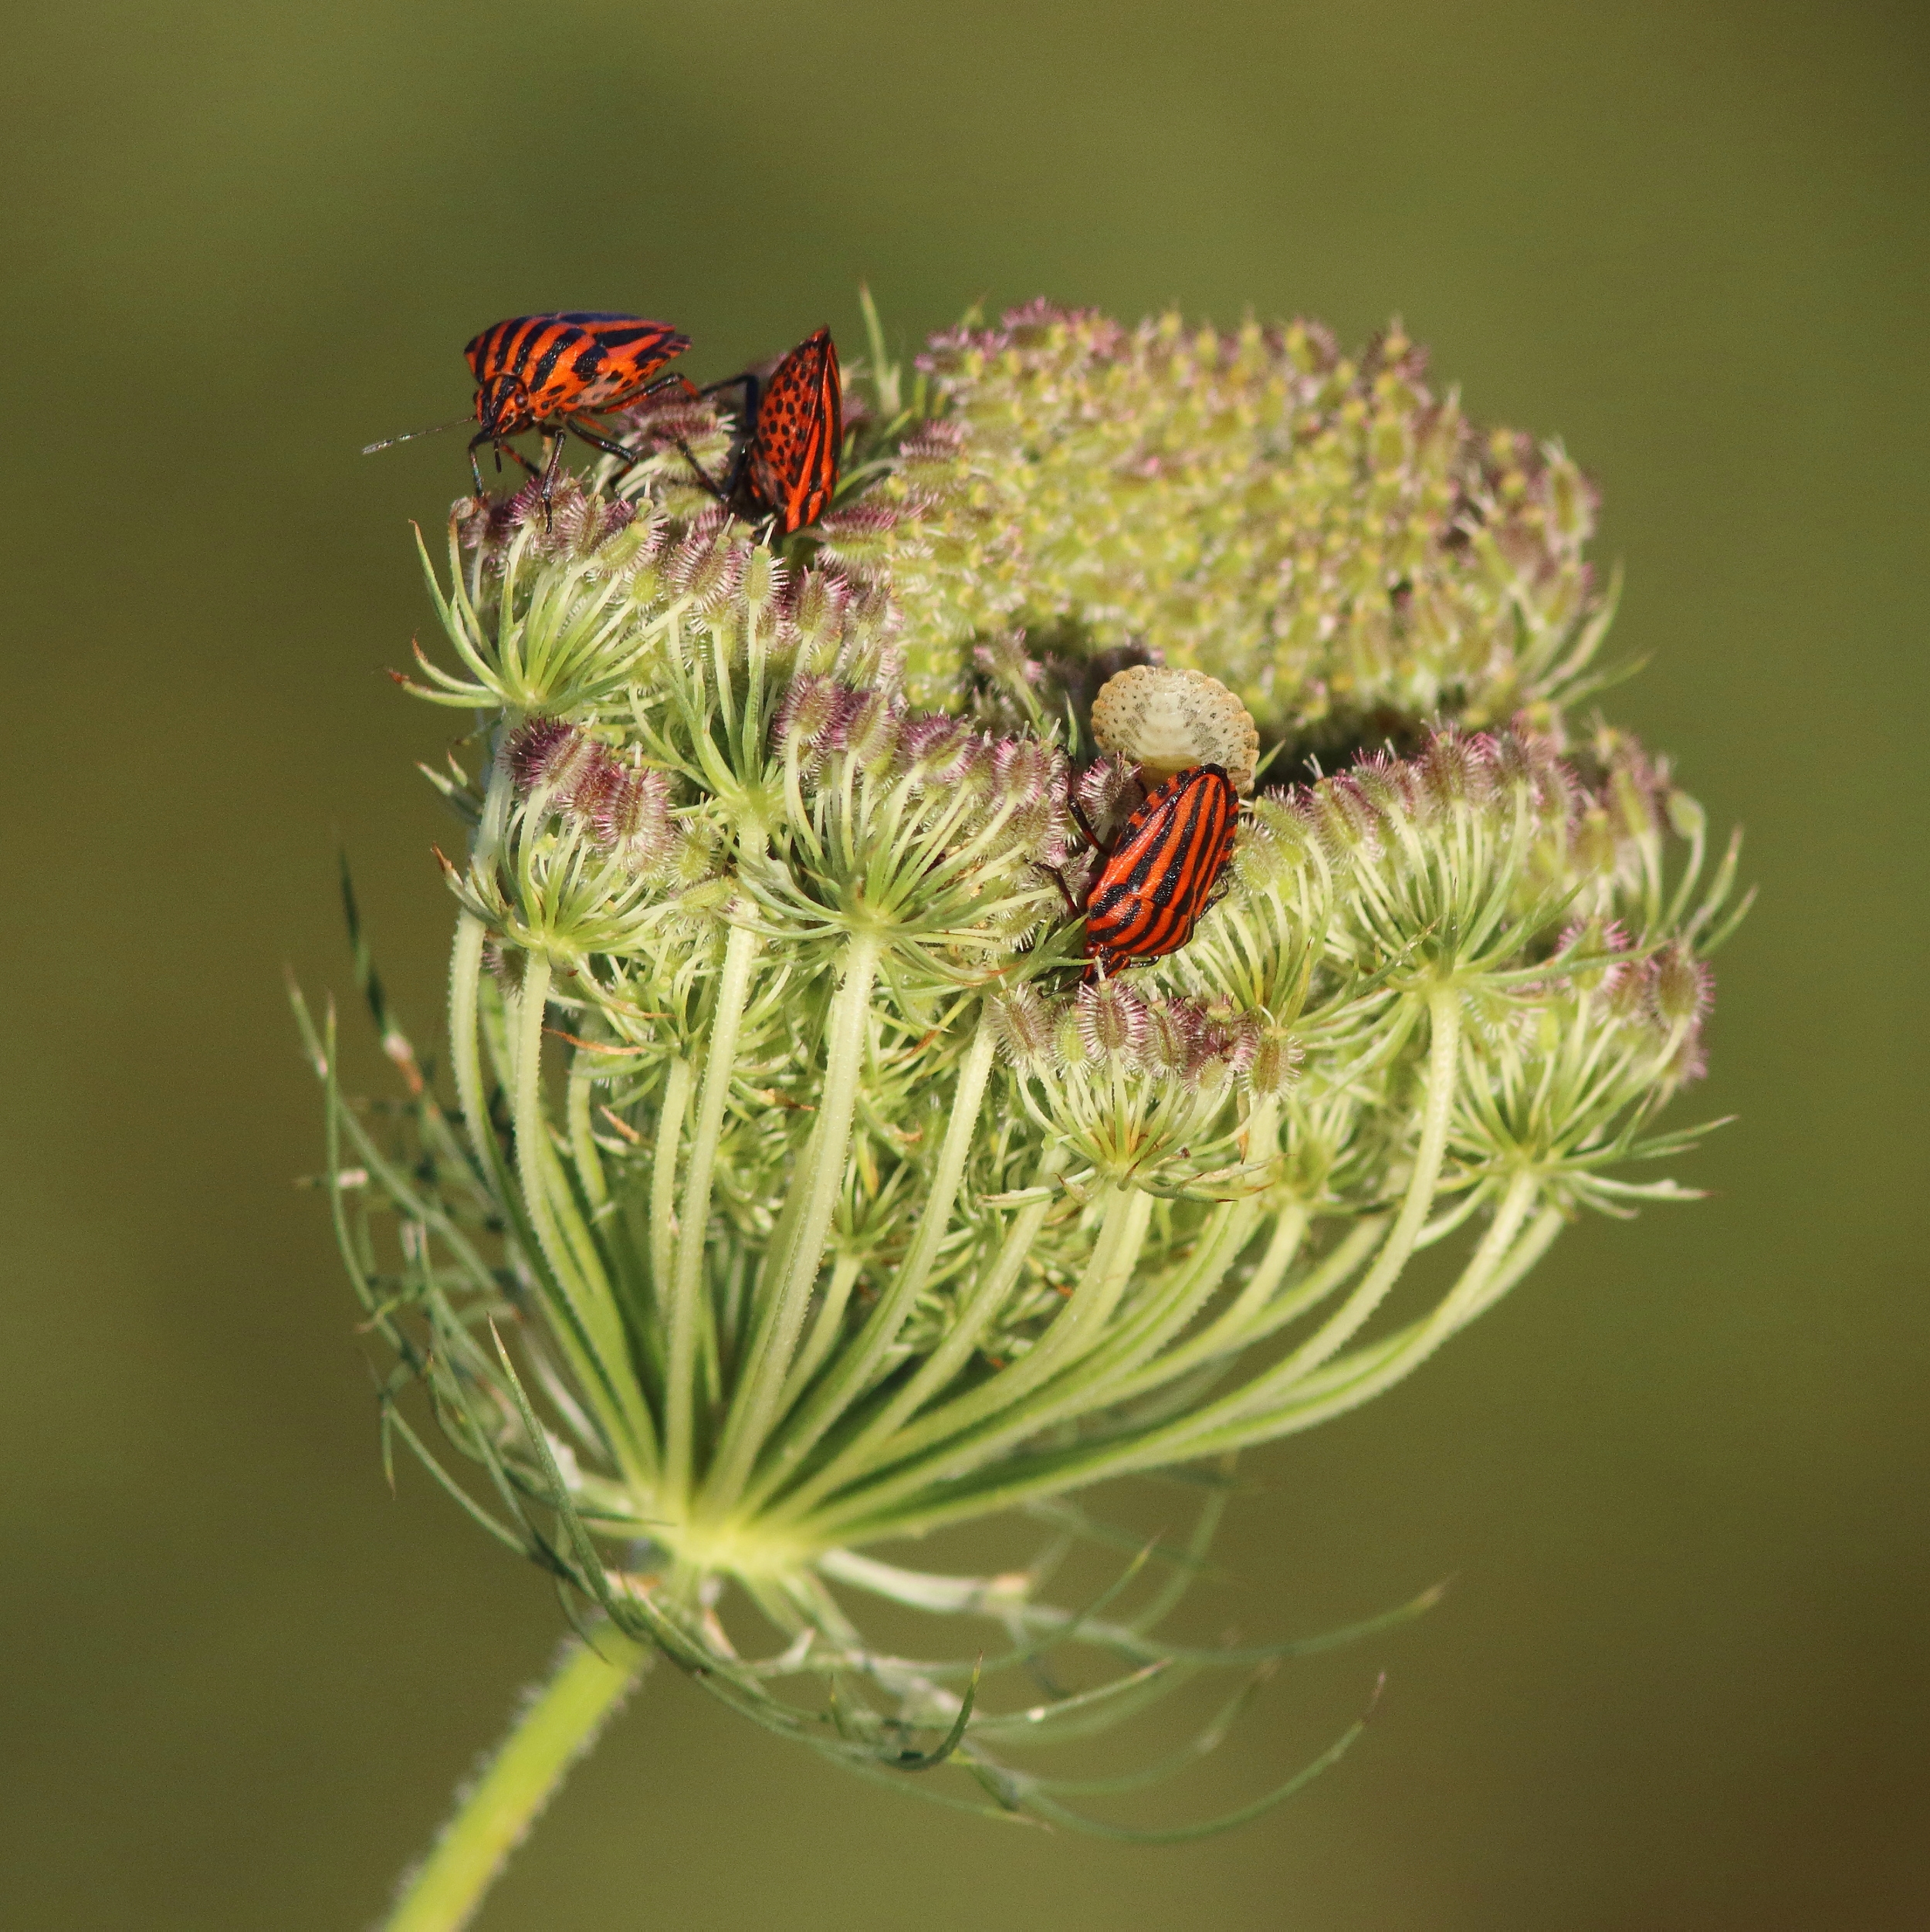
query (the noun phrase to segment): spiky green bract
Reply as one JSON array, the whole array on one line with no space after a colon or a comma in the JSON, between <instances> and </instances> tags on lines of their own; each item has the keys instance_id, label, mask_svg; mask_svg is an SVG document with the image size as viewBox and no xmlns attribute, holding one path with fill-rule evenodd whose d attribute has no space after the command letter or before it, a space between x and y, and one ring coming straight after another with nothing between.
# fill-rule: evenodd
<instances>
[{"instance_id":1,"label":"spiky green bract","mask_svg":"<svg viewBox=\"0 0 1930 1932\"><path fill-rule=\"evenodd\" d=\"M1604 621L1580 561L1590 492L1559 452L1473 435L1397 333L1349 363L1309 328L1218 334L1036 310L937 342L908 407L898 370L876 367L835 516L776 551L695 488L680 444L721 463L730 425L707 404L677 403L634 418L638 463L584 490L458 506L436 602L457 663L418 672L420 695L481 712L475 764L437 779L469 826L450 975L449 1106L371 991L409 1092L390 1130L344 1101L326 1030L309 1040L329 1097L330 1182L343 1248L372 1326L396 1354L384 1423L492 1533L551 1572L571 1605L671 1656L733 1705L863 1771L964 1768L993 1808L1068 1823L1065 1791L1005 1763L1014 1738L1089 1733L1214 1665L1250 1668L1261 1653L1189 1649L1158 1635L1204 1544L1136 1609L1043 1602L1046 1562L1001 1578L943 1578L859 1550L1017 1507L1103 1538L1068 1492L1126 1472L1204 1466L1353 1408L1408 1372L1522 1277L1569 1218L1678 1194L1640 1166L1687 1144L1657 1113L1695 1073L1735 854L1707 865L1701 810L1630 738L1565 709ZM1172 956L1090 981L1065 905L1094 864L1071 808L1116 827L1142 796L1131 769L1083 741L1078 655L1128 641L1226 678L1267 720L1280 771L1385 711L1393 742L1247 806L1220 897ZM919 1663L877 1652L853 1620L852 1593L1004 1627L1005 1648ZM1017 1716L999 1706L1006 1677L1072 1645L1117 1658L1126 1674ZM1431 1306L1390 1300L1419 1250L1454 1253ZM748 1608L776 1633L757 1654L723 1620ZM435 1458L410 1384L468 1478Z\"/></svg>"}]
</instances>

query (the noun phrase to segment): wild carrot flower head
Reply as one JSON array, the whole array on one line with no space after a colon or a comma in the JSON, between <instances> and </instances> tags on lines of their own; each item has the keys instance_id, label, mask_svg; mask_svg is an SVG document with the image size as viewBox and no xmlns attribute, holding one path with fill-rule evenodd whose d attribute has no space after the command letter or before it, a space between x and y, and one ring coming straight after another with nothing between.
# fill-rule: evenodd
<instances>
[{"instance_id":1,"label":"wild carrot flower head","mask_svg":"<svg viewBox=\"0 0 1930 1932\"><path fill-rule=\"evenodd\" d=\"M580 1605L669 1652L740 1708L864 1768L955 1758L993 1805L1075 1822L1051 1778L1007 1762L993 1689L1062 1644L1116 1660L1128 1674L1027 1714L1034 1737L1129 1708L1214 1658L1158 1634L1176 1593L1076 1613L1043 1597L1047 1568L968 1578L903 1562L902 1539L996 1513L1029 1510L1075 1538L1108 1534L1078 1494L1108 1477L1183 1465L1217 1484L1231 1454L1349 1411L1409 1372L1521 1279L1574 1216L1681 1196L1653 1168L1694 1138L1657 1117L1703 1066L1712 952L1732 923L1736 853L1707 851L1705 815L1660 757L1583 706L1613 605L1586 559L1594 493L1559 447L1471 424L1397 324L1353 355L1312 323L1216 331L1166 313L1135 326L1039 304L935 338L911 375L873 349L831 513L776 546L692 481L727 462L738 425L715 400L653 400L622 419L630 449L554 493L458 503L430 591L449 643L403 681L428 702L481 716L469 766L438 781L468 831L446 874L457 905L446 1092L416 1072L395 1145L336 1093L333 1047L319 1035L343 1247L371 1323L394 1352L384 1424ZM1186 943L1089 970L1078 917L1112 840L1163 776L1211 763L1251 797ZM867 1597L950 1621L993 1618L1010 1640L974 1674L975 1638L924 1662L880 1653L860 1633ZM1438 1243L1459 1260L1431 1305L1387 1314L1413 1256ZM814 1671L831 1699L781 1694Z\"/></svg>"}]
</instances>

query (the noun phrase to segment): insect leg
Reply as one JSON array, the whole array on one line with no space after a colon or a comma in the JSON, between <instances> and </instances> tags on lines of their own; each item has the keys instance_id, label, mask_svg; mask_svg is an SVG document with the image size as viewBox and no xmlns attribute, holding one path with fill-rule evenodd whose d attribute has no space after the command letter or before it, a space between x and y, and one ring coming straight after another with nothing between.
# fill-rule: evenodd
<instances>
[{"instance_id":1,"label":"insect leg","mask_svg":"<svg viewBox=\"0 0 1930 1932\"><path fill-rule=\"evenodd\" d=\"M721 502L727 502L730 493L727 486L719 485L703 467L683 438L677 438L676 445L689 465L700 486L708 493Z\"/></svg>"},{"instance_id":2,"label":"insect leg","mask_svg":"<svg viewBox=\"0 0 1930 1932\"><path fill-rule=\"evenodd\" d=\"M1071 813L1082 834L1095 850L1103 856L1109 855L1110 848L1101 840L1092 825L1078 800L1068 789L1067 803Z\"/></svg>"},{"instance_id":3,"label":"insect leg","mask_svg":"<svg viewBox=\"0 0 1930 1932\"><path fill-rule=\"evenodd\" d=\"M1075 919L1083 916L1084 909L1077 902L1068 885L1062 870L1057 867L1041 865L1038 869L1046 873L1058 886L1065 902L1069 914Z\"/></svg>"},{"instance_id":4,"label":"insect leg","mask_svg":"<svg viewBox=\"0 0 1930 1932\"><path fill-rule=\"evenodd\" d=\"M623 460L627 465L634 465L645 459L642 453L631 450L586 428L581 418L573 417L567 419L568 428L587 444Z\"/></svg>"},{"instance_id":5,"label":"insect leg","mask_svg":"<svg viewBox=\"0 0 1930 1932\"><path fill-rule=\"evenodd\" d=\"M540 477L543 472L536 464L533 463L513 445L499 441L496 445L498 467L499 470L502 455L506 453L533 478Z\"/></svg>"},{"instance_id":6,"label":"insect leg","mask_svg":"<svg viewBox=\"0 0 1930 1932\"><path fill-rule=\"evenodd\" d=\"M540 499L542 504L546 533L551 527L551 507L554 486L560 469L561 458L567 437L562 428L552 430L546 425L543 432L546 459L540 473Z\"/></svg>"},{"instance_id":7,"label":"insect leg","mask_svg":"<svg viewBox=\"0 0 1930 1932\"><path fill-rule=\"evenodd\" d=\"M743 384L743 413L739 424L739 446L735 463L730 475L726 500L736 498L743 488L753 442L761 385L757 377L747 374L738 379Z\"/></svg>"},{"instance_id":8,"label":"insect leg","mask_svg":"<svg viewBox=\"0 0 1930 1932\"><path fill-rule=\"evenodd\" d=\"M497 473L500 475L505 452L533 477L540 472L513 445L507 443L501 438L485 431L472 438L468 448L477 499L480 499L486 495L476 454L478 448L486 442L491 445Z\"/></svg>"},{"instance_id":9,"label":"insect leg","mask_svg":"<svg viewBox=\"0 0 1930 1932\"><path fill-rule=\"evenodd\" d=\"M683 438L676 438L676 444L702 488L720 502L728 506L738 494L748 461L750 444L750 425L754 419L760 384L758 377L747 373L725 379L692 393L703 397L732 387L741 387L743 393L743 416L740 419L737 452L722 484L717 482L703 469Z\"/></svg>"},{"instance_id":10,"label":"insect leg","mask_svg":"<svg viewBox=\"0 0 1930 1932\"><path fill-rule=\"evenodd\" d=\"M706 386L693 393L699 396L708 396L730 387L740 387L744 391L741 405L747 414L754 413L759 380L755 375L745 372Z\"/></svg>"},{"instance_id":11,"label":"insect leg","mask_svg":"<svg viewBox=\"0 0 1930 1932\"><path fill-rule=\"evenodd\" d=\"M742 390L741 407L738 421L737 452L724 485L720 487L706 479L706 486L722 501L727 502L737 497L748 462L762 382L757 375L747 372L713 383L696 392L699 396L708 396L733 387Z\"/></svg>"}]
</instances>

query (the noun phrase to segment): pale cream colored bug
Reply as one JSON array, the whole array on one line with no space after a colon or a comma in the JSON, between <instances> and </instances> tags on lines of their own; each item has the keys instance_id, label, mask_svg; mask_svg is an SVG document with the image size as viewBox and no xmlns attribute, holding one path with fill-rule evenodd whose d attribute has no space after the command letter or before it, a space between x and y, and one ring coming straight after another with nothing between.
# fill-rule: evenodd
<instances>
[{"instance_id":1,"label":"pale cream colored bug","mask_svg":"<svg viewBox=\"0 0 1930 1932\"><path fill-rule=\"evenodd\" d=\"M1195 670L1136 665L1118 673L1102 687L1092 705L1091 729L1100 749L1132 759L1150 783L1202 765L1219 765L1242 795L1252 787L1258 749L1258 734L1249 712L1230 690L1216 678Z\"/></svg>"}]
</instances>

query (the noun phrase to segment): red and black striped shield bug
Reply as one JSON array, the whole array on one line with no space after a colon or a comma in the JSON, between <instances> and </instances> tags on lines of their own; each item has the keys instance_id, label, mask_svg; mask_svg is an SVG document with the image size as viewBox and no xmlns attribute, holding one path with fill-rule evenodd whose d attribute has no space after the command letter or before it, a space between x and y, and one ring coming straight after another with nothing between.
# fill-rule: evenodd
<instances>
[{"instance_id":1,"label":"red and black striped shield bug","mask_svg":"<svg viewBox=\"0 0 1930 1932\"><path fill-rule=\"evenodd\" d=\"M484 494L477 450L486 444L495 450L499 471L504 451L540 481L546 514L567 434L629 462L635 455L586 424L583 418L626 406L669 384L692 387L682 376L659 377L658 371L689 347L689 340L664 322L602 312L569 312L511 318L485 329L467 344L463 352L478 384L473 413L479 429L468 445L476 495ZM531 428L541 431L547 448L542 467L532 463L507 440ZM436 431L418 431L367 446L365 454Z\"/></svg>"},{"instance_id":2,"label":"red and black striped shield bug","mask_svg":"<svg viewBox=\"0 0 1930 1932\"><path fill-rule=\"evenodd\" d=\"M1087 977L1101 976L1132 963L1164 957L1187 943L1231 855L1238 822L1239 797L1224 768L1210 764L1181 770L1157 786L1131 816L1088 888L1084 907Z\"/></svg>"},{"instance_id":3,"label":"red and black striped shield bug","mask_svg":"<svg viewBox=\"0 0 1930 1932\"><path fill-rule=\"evenodd\" d=\"M1195 670L1134 665L1109 679L1095 697L1091 714L1092 733L1100 748L1131 760L1149 790L1110 847L1102 843L1075 799L1072 810L1100 861L1081 905L1067 898L1085 919L1087 977L1103 976L1128 964L1164 957L1187 943L1224 875L1237 833L1240 798L1254 778L1258 739L1252 719L1239 699L1218 680Z\"/></svg>"},{"instance_id":4,"label":"red and black striped shield bug","mask_svg":"<svg viewBox=\"0 0 1930 1932\"><path fill-rule=\"evenodd\" d=\"M843 437L842 378L835 345L828 328L821 328L788 353L765 379L748 373L711 386L712 391L741 384L744 392L743 414L750 426L729 477L721 484L707 475L687 448L682 452L706 489L751 520L769 518L776 533L786 536L817 521L828 507L836 488Z\"/></svg>"}]
</instances>

